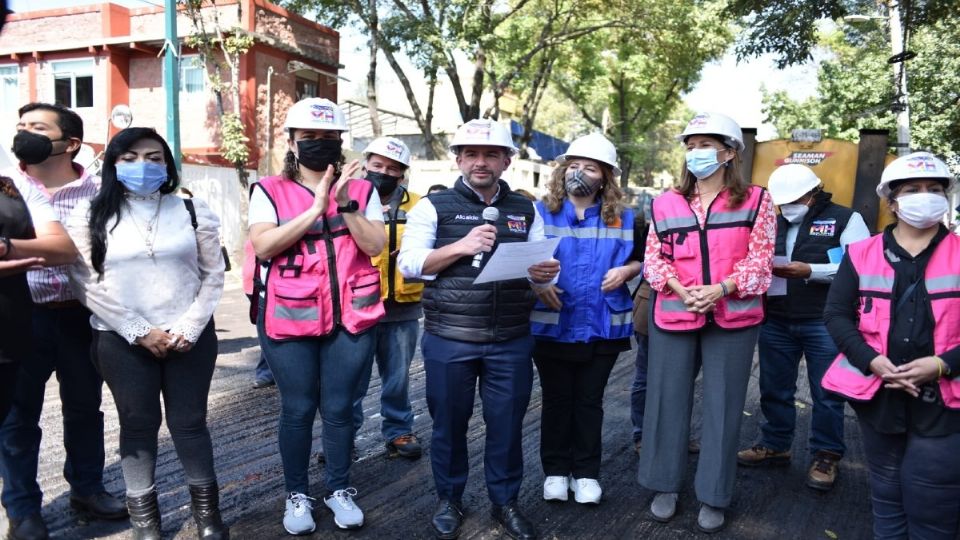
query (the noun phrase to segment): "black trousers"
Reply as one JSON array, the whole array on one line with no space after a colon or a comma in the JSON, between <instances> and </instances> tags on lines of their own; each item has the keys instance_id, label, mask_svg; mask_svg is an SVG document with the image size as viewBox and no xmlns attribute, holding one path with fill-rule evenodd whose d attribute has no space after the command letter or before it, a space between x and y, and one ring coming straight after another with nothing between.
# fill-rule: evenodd
<instances>
[{"instance_id":1,"label":"black trousers","mask_svg":"<svg viewBox=\"0 0 960 540\"><path fill-rule=\"evenodd\" d=\"M554 357L547 358L537 355L535 350L533 358L538 370L542 392L541 446L540 451L541 461L545 476L572 476L577 479L582 478L599 479L602 449L603 397L608 379L617 358L617 353L596 355L588 359L579 358L575 361L561 360Z\"/></svg>"},{"instance_id":2,"label":"black trousers","mask_svg":"<svg viewBox=\"0 0 960 540\"><path fill-rule=\"evenodd\" d=\"M153 489L158 447L158 433L162 422L161 395L166 415L166 423L189 485L204 485L216 482L211 439L206 423L208 394L217 356L217 340L212 320L191 349L185 353L171 352L165 359L158 359L140 345L130 345L115 332L95 331L92 345L94 362L114 396L119 416L121 464L128 496L140 496Z\"/></svg>"}]
</instances>

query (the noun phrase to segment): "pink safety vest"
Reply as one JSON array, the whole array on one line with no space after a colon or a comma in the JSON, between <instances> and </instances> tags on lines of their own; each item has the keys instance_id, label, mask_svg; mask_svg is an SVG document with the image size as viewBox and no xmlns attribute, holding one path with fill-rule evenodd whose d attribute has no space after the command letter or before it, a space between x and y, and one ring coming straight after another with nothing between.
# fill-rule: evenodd
<instances>
[{"instance_id":1,"label":"pink safety vest","mask_svg":"<svg viewBox=\"0 0 960 540\"><path fill-rule=\"evenodd\" d=\"M324 336L329 335L337 324L353 334L369 329L385 314L380 297L380 272L371 263L370 256L362 252L349 232L342 215L338 214L331 190L329 208L300 240L270 261L266 279L265 327L268 336L276 340ZM275 207L280 226L297 217L312 206L315 197L313 192L299 183L275 176L262 179L259 183ZM360 212L364 211L373 188L369 181L352 178L348 187L349 196L360 203Z\"/></svg>"},{"instance_id":2,"label":"pink safety vest","mask_svg":"<svg viewBox=\"0 0 960 540\"><path fill-rule=\"evenodd\" d=\"M859 330L867 344L884 356L888 355L888 348L895 274L884 253L883 235L879 234L847 247L850 260L859 277ZM949 233L937 246L927 265L924 281L934 322L934 352L938 355L960 345L960 237ZM841 353L830 366L822 380L822 387L855 401L871 400L884 382L872 372L866 376ZM960 376L940 378L939 387L945 406L955 409L960 408Z\"/></svg>"},{"instance_id":3,"label":"pink safety vest","mask_svg":"<svg viewBox=\"0 0 960 540\"><path fill-rule=\"evenodd\" d=\"M666 192L653 201L653 222L654 230L661 242L661 256L668 260L677 271L679 280L684 287L718 283L733 273L735 263L745 258L748 253L749 237L759 211L762 200L763 188L751 185L741 206L733 208L727 206L729 198L727 190L722 190L708 208L705 227L701 227L694 212L682 194L674 190ZM737 329L758 325L764 320L764 304L761 296L738 297L734 295L719 299L711 316L718 326L727 329ZM667 331L692 331L703 327L708 320L706 315L689 312L681 298L666 287L663 292L657 293L654 311L654 321L658 328Z\"/></svg>"}]
</instances>

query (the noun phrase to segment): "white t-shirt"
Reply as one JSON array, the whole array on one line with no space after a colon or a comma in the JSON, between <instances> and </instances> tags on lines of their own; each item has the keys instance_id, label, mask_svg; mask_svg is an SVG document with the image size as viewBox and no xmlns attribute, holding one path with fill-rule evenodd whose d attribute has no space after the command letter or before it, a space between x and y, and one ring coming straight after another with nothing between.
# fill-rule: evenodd
<instances>
[{"instance_id":1,"label":"white t-shirt","mask_svg":"<svg viewBox=\"0 0 960 540\"><path fill-rule=\"evenodd\" d=\"M250 200L248 211L248 226L258 223L267 223L278 224L278 218L274 207L261 186L257 186L253 191ZM376 190L372 190L363 215L370 221L378 221L383 222L383 212L381 203L377 194ZM331 200L330 204L336 204L336 202Z\"/></svg>"},{"instance_id":2,"label":"white t-shirt","mask_svg":"<svg viewBox=\"0 0 960 540\"><path fill-rule=\"evenodd\" d=\"M31 216L34 226L50 222L60 222L47 196L42 192L28 180L24 178L19 174L15 174L10 176L15 186L26 204Z\"/></svg>"}]
</instances>

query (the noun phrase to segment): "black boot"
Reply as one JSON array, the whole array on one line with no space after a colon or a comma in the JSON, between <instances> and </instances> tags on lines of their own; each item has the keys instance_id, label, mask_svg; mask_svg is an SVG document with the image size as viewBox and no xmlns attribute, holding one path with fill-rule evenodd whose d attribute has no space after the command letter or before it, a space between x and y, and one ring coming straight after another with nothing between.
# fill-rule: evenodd
<instances>
[{"instance_id":1,"label":"black boot","mask_svg":"<svg viewBox=\"0 0 960 540\"><path fill-rule=\"evenodd\" d=\"M126 503L129 514L134 540L161 540L160 525L160 516L157 499L157 495L156 491L152 491L147 494L139 497L126 497Z\"/></svg>"},{"instance_id":2,"label":"black boot","mask_svg":"<svg viewBox=\"0 0 960 540\"><path fill-rule=\"evenodd\" d=\"M218 487L215 483L202 486L189 486L192 503L193 515L197 526L198 538L202 540L229 540L229 529L223 524L219 508L219 494Z\"/></svg>"}]
</instances>

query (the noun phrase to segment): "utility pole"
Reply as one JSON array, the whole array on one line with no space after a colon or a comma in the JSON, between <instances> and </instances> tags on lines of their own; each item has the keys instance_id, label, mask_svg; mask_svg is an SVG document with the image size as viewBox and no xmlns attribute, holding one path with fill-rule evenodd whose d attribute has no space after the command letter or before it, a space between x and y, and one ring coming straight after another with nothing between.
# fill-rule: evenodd
<instances>
[{"instance_id":1,"label":"utility pole","mask_svg":"<svg viewBox=\"0 0 960 540\"><path fill-rule=\"evenodd\" d=\"M897 93L894 109L896 115L897 137L897 155L902 156L910 153L910 124L906 64L907 57L903 41L903 32L900 15L899 0L891 0L887 3L888 9L888 22L890 33L892 56L889 61L893 64L895 81L895 86Z\"/></svg>"},{"instance_id":2,"label":"utility pole","mask_svg":"<svg viewBox=\"0 0 960 540\"><path fill-rule=\"evenodd\" d=\"M179 87L179 43L177 33L177 11L176 0L165 0L165 28L164 85L166 92L166 139L171 149L178 172L182 170L180 140Z\"/></svg>"}]
</instances>

